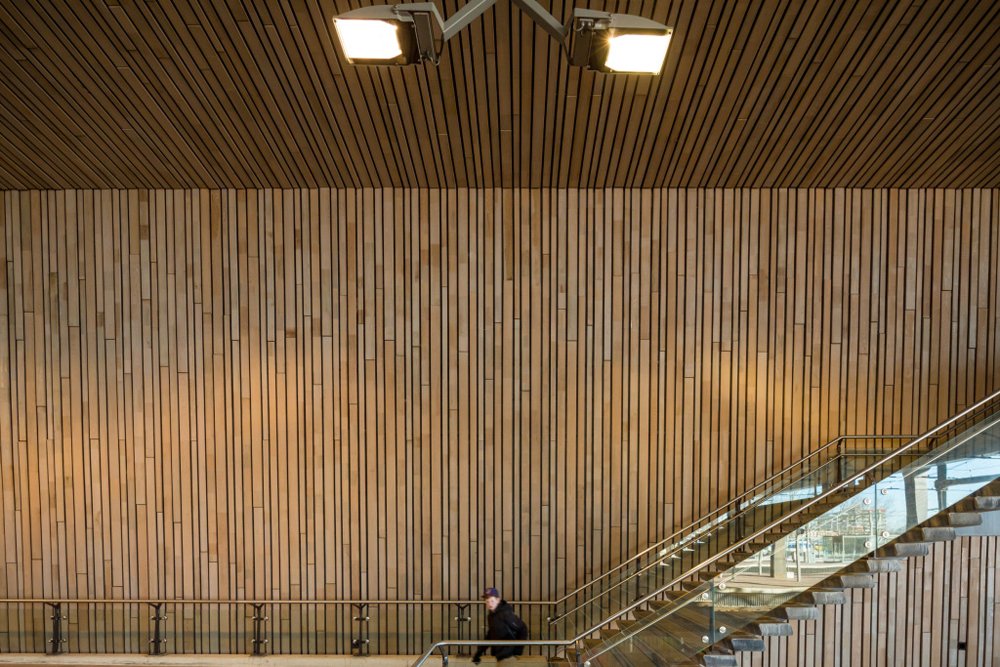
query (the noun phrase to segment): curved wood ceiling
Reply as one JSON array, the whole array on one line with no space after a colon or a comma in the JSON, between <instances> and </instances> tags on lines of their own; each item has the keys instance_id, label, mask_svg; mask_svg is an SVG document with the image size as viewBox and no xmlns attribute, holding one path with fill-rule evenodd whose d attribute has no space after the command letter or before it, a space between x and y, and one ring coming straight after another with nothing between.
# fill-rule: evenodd
<instances>
[{"instance_id":1,"label":"curved wood ceiling","mask_svg":"<svg viewBox=\"0 0 1000 667\"><path fill-rule=\"evenodd\" d=\"M556 45L505 0L447 45L441 65L396 69L346 66L334 41L329 17L368 2L353 0L104 1L0 0L0 189L120 187L470 186L593 187L725 186L1000 187L1000 4L993 0L904 2L833 0L802 2L755 1L583 2L587 7L643 14L676 27L664 72L660 77L610 76L569 68ZM568 16L573 0L543 1L560 20ZM456 11L462 0L446 0L445 13Z\"/></svg>"}]
</instances>

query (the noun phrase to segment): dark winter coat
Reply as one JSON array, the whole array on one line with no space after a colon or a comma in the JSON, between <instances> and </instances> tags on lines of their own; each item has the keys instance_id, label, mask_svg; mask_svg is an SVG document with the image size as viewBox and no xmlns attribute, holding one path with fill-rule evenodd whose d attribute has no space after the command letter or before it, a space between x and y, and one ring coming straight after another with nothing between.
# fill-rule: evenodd
<instances>
[{"instance_id":1,"label":"dark winter coat","mask_svg":"<svg viewBox=\"0 0 1000 667\"><path fill-rule=\"evenodd\" d=\"M526 626L520 618L515 614L511 605L502 600L495 611L488 613L487 620L488 625L487 640L512 640L519 639L524 640L528 639L528 631ZM524 646L500 645L489 647L480 647L477 652L477 657L488 649L498 661L523 654Z\"/></svg>"}]
</instances>

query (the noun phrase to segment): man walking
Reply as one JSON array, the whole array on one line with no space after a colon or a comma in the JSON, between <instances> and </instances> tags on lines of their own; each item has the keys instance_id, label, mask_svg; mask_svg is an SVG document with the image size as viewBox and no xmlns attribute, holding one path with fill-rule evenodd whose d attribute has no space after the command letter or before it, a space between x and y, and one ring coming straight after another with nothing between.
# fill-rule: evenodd
<instances>
[{"instance_id":1,"label":"man walking","mask_svg":"<svg viewBox=\"0 0 1000 667\"><path fill-rule=\"evenodd\" d=\"M515 614L511 605L501 598L499 591L495 588L485 588L483 595L488 612L487 618L488 628L486 640L528 640L528 631L526 626L520 618ZM524 647L512 645L497 645L489 647L479 647L473 658L473 663L479 663L482 655L488 649L498 662L523 654Z\"/></svg>"}]
</instances>

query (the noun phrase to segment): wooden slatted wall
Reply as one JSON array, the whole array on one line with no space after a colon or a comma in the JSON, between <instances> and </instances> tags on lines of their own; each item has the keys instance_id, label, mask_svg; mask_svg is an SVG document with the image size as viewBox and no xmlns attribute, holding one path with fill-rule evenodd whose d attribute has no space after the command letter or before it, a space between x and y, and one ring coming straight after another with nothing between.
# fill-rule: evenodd
<instances>
[{"instance_id":1,"label":"wooden slatted wall","mask_svg":"<svg viewBox=\"0 0 1000 667\"><path fill-rule=\"evenodd\" d=\"M904 664L932 667L992 667L1000 663L1000 574L997 537L963 537L954 542L934 544L928 557L907 560L904 572L879 575L877 589L849 591L847 605L824 608L821 620L795 623L795 634L789 638L769 638L764 654L742 656L741 663L745 667L781 666L810 667L893 667Z\"/></svg>"},{"instance_id":2,"label":"wooden slatted wall","mask_svg":"<svg viewBox=\"0 0 1000 667\"><path fill-rule=\"evenodd\" d=\"M995 190L317 190L4 192L0 197L0 513L4 559L0 596L467 598L488 582L519 599L549 599L838 434L917 432L1000 386L1000 192Z\"/></svg>"}]
</instances>

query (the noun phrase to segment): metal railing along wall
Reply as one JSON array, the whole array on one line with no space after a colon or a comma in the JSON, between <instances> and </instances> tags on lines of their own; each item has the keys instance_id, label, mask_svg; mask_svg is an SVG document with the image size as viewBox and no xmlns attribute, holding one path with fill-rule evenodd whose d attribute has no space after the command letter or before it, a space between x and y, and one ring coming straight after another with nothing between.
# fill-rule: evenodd
<instances>
[{"instance_id":1,"label":"metal railing along wall","mask_svg":"<svg viewBox=\"0 0 1000 667\"><path fill-rule=\"evenodd\" d=\"M445 633L463 640L479 636L486 619L481 600L367 600L101 599L0 598L0 653L145 653L158 656L169 653L214 654L241 653L252 655L284 654L411 654L421 653L428 643ZM547 626L545 612L551 602L513 601L525 621L540 629Z\"/></svg>"}]
</instances>

